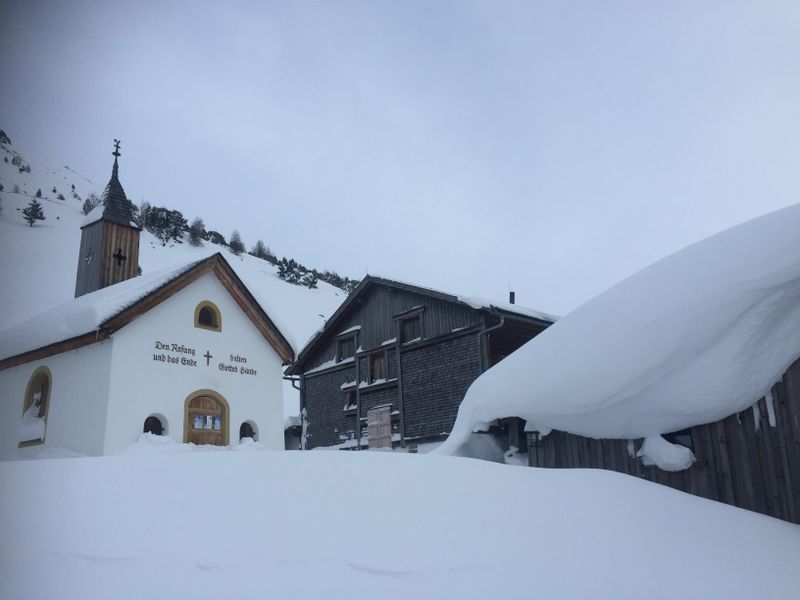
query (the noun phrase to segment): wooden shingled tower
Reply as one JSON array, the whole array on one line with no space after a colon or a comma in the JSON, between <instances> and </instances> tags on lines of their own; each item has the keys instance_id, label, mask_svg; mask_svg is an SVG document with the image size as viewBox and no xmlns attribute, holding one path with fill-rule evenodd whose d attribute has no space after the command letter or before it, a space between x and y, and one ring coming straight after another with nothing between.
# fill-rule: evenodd
<instances>
[{"instance_id":1,"label":"wooden shingled tower","mask_svg":"<svg viewBox=\"0 0 800 600\"><path fill-rule=\"evenodd\" d=\"M76 280L75 297L83 295L136 276L138 272L138 262L140 229L133 220L130 202L127 198L118 177L119 140L114 140L115 144L113 169L111 177L103 193L100 204L88 214L81 228L81 241Z\"/></svg>"}]
</instances>

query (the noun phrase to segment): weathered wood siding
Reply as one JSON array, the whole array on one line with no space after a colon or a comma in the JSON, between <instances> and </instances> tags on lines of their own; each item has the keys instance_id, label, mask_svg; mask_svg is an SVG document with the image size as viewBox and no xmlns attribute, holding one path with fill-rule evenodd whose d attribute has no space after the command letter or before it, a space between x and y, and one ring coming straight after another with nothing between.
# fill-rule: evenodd
<instances>
[{"instance_id":1,"label":"weathered wood siding","mask_svg":"<svg viewBox=\"0 0 800 600\"><path fill-rule=\"evenodd\" d=\"M333 359L336 354L336 335L355 326L360 326L357 344L365 351L379 347L388 340L398 337L398 323L392 317L420 306L425 307L422 319L423 337L427 339L450 333L455 329L472 327L481 324L481 316L479 312L468 307L400 289L381 286L375 286L363 296L360 306L343 320L341 324L308 360L306 370L314 368Z\"/></svg>"},{"instance_id":2,"label":"weathered wood siding","mask_svg":"<svg viewBox=\"0 0 800 600\"><path fill-rule=\"evenodd\" d=\"M102 250L102 260L101 287L105 287L137 276L140 232L136 229L109 222L102 222L105 229ZM113 257L119 248L126 259L119 264Z\"/></svg>"},{"instance_id":3,"label":"weathered wood siding","mask_svg":"<svg viewBox=\"0 0 800 600\"><path fill-rule=\"evenodd\" d=\"M103 226L102 222L98 221L82 229L81 234L81 239L76 278L75 297L94 291L99 288L101 261L100 251L102 240Z\"/></svg>"},{"instance_id":4,"label":"weathered wood siding","mask_svg":"<svg viewBox=\"0 0 800 600\"><path fill-rule=\"evenodd\" d=\"M542 467L569 468L604 468L636 476L694 494L800 524L800 360L797 360L771 390L773 411L767 398L758 400L758 421L754 409L749 409L718 422L691 428L696 462L690 469L678 472L667 472L653 466L644 466L639 458L630 457L627 440L597 440L555 431L542 439L539 448L530 448L530 457ZM634 447L638 450L642 440L634 440Z\"/></svg>"},{"instance_id":5,"label":"weathered wood siding","mask_svg":"<svg viewBox=\"0 0 800 600\"><path fill-rule=\"evenodd\" d=\"M82 229L78 266L76 278L75 296L77 297L137 276L140 232L136 229L104 221L98 221ZM113 256L119 248L126 259L119 265Z\"/></svg>"},{"instance_id":6,"label":"weathered wood siding","mask_svg":"<svg viewBox=\"0 0 800 600\"><path fill-rule=\"evenodd\" d=\"M347 447L365 447L367 443L367 415L369 410L382 406L389 406L393 441L418 443L444 438L450 433L461 401L469 386L490 363L496 362L543 330L543 325L538 321L511 314L502 316L444 299L440 293L431 294L380 284L362 290L348 310L325 335L316 342L303 364L301 402L307 413L307 447L343 444ZM420 336L402 343L399 316L418 315L422 318ZM339 341L354 335L357 343L342 352L345 358L336 355ZM486 326L502 325L502 327L488 331ZM374 358L375 369L369 368Z\"/></svg>"}]
</instances>

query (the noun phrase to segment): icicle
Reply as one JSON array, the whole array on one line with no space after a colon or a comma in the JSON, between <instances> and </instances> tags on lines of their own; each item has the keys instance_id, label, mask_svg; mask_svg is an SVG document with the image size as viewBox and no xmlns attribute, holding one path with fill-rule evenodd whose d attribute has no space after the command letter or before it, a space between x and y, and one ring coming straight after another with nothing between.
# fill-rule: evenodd
<instances>
[{"instance_id":1,"label":"icicle","mask_svg":"<svg viewBox=\"0 0 800 600\"><path fill-rule=\"evenodd\" d=\"M301 412L301 422L302 426L301 433L301 450L306 450L307 442L307 427L308 429L307 413L305 407Z\"/></svg>"},{"instance_id":2,"label":"icicle","mask_svg":"<svg viewBox=\"0 0 800 600\"><path fill-rule=\"evenodd\" d=\"M637 454L635 449L634 442L633 440L627 440L627 444L626 444L628 456L631 458L635 458Z\"/></svg>"},{"instance_id":3,"label":"icicle","mask_svg":"<svg viewBox=\"0 0 800 600\"><path fill-rule=\"evenodd\" d=\"M753 415L754 419L755 431L759 431L760 429L761 413L759 404L760 400L758 400L752 405Z\"/></svg>"},{"instance_id":4,"label":"icicle","mask_svg":"<svg viewBox=\"0 0 800 600\"><path fill-rule=\"evenodd\" d=\"M776 419L772 392L770 389L765 395L766 404L768 416L769 423L771 427L776 427Z\"/></svg>"}]
</instances>

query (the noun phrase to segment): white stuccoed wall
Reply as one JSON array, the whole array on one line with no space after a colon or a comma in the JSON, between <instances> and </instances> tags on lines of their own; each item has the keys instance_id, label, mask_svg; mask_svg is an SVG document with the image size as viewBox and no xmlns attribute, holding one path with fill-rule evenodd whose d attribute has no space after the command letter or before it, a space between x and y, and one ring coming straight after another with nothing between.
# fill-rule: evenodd
<instances>
[{"instance_id":1,"label":"white stuccoed wall","mask_svg":"<svg viewBox=\"0 0 800 600\"><path fill-rule=\"evenodd\" d=\"M181 443L184 438L184 405L188 396L199 389L211 389L223 396L229 405L228 434L229 443L237 443L240 423L248 420L256 423L259 441L269 448L282 450L284 445L281 359L213 274L208 273L114 334L108 412L104 446L104 454L120 453L141 434L144 421L151 413L165 417L169 436ZM211 300L221 311L223 332L214 332L194 327L194 308L203 300ZM185 358L196 361L197 367L154 361L153 355L162 353L178 359ZM219 370L220 362L256 369L257 375L247 375ZM169 345L178 344L195 350L195 355L156 349L156 341ZM231 354L246 357L246 365L230 361ZM214 356L207 367L204 355L207 350Z\"/></svg>"},{"instance_id":2,"label":"white stuccoed wall","mask_svg":"<svg viewBox=\"0 0 800 600\"><path fill-rule=\"evenodd\" d=\"M40 366L48 367L52 376L51 394L45 439L45 446L61 447L85 454L98 455L103 453L106 416L106 400L109 390L109 376L113 341L109 340L16 367L0 371L0 457L29 456L40 452L44 446L40 445L17 449L19 429L25 393L31 375Z\"/></svg>"}]
</instances>

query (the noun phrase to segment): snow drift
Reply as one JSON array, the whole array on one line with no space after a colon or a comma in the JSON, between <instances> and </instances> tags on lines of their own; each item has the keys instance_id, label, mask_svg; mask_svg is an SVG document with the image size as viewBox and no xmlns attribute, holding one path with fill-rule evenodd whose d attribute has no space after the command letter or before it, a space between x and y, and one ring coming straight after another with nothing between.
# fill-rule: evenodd
<instances>
[{"instance_id":1,"label":"snow drift","mask_svg":"<svg viewBox=\"0 0 800 600\"><path fill-rule=\"evenodd\" d=\"M452 434L439 452L448 453L460 446L472 431L483 429L495 418L518 416L527 420L526 429L544 432L555 429L594 438L646 438L718 420L749 407L766 393L800 354L800 203L742 224L688 247L636 273L575 310L481 376L470 387L461 406ZM665 468L686 468L692 457L673 455L663 459ZM652 439L653 462L670 450Z\"/></svg>"},{"instance_id":2,"label":"snow drift","mask_svg":"<svg viewBox=\"0 0 800 600\"><path fill-rule=\"evenodd\" d=\"M382 452L279 452L259 450L249 443L225 449L178 444L155 436L145 436L125 454L113 457L0 462L0 597L10 600L200 599L425 598L445 599L534 598L796 598L800 535L798 526L608 471L531 469L497 465L478 460Z\"/></svg>"}]
</instances>

